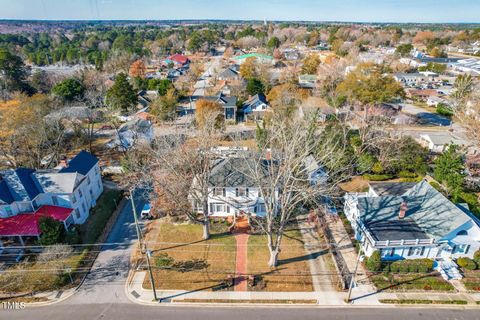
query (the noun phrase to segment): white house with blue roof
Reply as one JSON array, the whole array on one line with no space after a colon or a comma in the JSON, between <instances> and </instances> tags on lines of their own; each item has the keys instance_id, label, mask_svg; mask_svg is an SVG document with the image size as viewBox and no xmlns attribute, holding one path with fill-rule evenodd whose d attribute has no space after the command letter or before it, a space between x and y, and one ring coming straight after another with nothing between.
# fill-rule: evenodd
<instances>
[{"instance_id":1,"label":"white house with blue roof","mask_svg":"<svg viewBox=\"0 0 480 320\"><path fill-rule=\"evenodd\" d=\"M442 260L454 259L460 257L471 257L480 247L480 231L479 220L468 210L467 206L454 204L424 180L418 183L371 183L368 193L350 193L345 195L345 214L351 223L356 239L360 241L364 254L369 257L374 251L380 251L383 260L390 260L428 258Z\"/></svg>"},{"instance_id":2,"label":"white house with blue roof","mask_svg":"<svg viewBox=\"0 0 480 320\"><path fill-rule=\"evenodd\" d=\"M54 169L48 170L39 170L20 168L13 170L5 170L0 172L0 218L9 218L23 213L34 212L41 207L47 205L69 208L74 209L68 224L83 224L88 217L90 209L95 205L96 201L103 191L101 176L97 158L86 151L81 151L72 159Z\"/></svg>"}]
</instances>

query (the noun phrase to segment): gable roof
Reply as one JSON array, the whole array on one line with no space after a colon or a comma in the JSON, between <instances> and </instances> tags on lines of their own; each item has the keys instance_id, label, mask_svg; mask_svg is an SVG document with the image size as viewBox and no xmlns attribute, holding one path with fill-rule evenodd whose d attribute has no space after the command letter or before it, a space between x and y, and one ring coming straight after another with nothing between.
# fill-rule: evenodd
<instances>
[{"instance_id":1,"label":"gable roof","mask_svg":"<svg viewBox=\"0 0 480 320\"><path fill-rule=\"evenodd\" d=\"M222 107L236 107L237 97L233 96L227 96L222 93L218 94L220 95L212 96L191 96L190 99L191 101L195 101L195 102L202 99L210 101L218 102Z\"/></svg>"},{"instance_id":2,"label":"gable roof","mask_svg":"<svg viewBox=\"0 0 480 320\"><path fill-rule=\"evenodd\" d=\"M246 101L245 100L244 106L248 106L253 105L259 102L266 104L268 104L266 98L266 96L262 93L258 93Z\"/></svg>"},{"instance_id":3,"label":"gable roof","mask_svg":"<svg viewBox=\"0 0 480 320\"><path fill-rule=\"evenodd\" d=\"M219 73L218 76L219 78L228 79L235 79L239 77L240 76L238 72L237 71L232 69L233 68L226 68L226 69Z\"/></svg>"},{"instance_id":4,"label":"gable roof","mask_svg":"<svg viewBox=\"0 0 480 320\"><path fill-rule=\"evenodd\" d=\"M461 209L445 197L428 183L424 180L411 188L401 195L391 195L375 197L366 197L357 199L360 213L360 219L369 232L380 241L387 240L418 239L431 238L436 239L440 239L469 221L470 217ZM400 207L404 201L407 205L407 210L404 219L398 219Z\"/></svg>"},{"instance_id":5,"label":"gable roof","mask_svg":"<svg viewBox=\"0 0 480 320\"><path fill-rule=\"evenodd\" d=\"M234 59L236 60L240 60L250 58L257 58L273 60L273 57L269 55L258 53L247 53L249 54L244 54L239 56L235 56Z\"/></svg>"},{"instance_id":6,"label":"gable roof","mask_svg":"<svg viewBox=\"0 0 480 320\"><path fill-rule=\"evenodd\" d=\"M35 172L34 175L39 187L46 193L73 193L77 184L77 182L83 178L83 175L79 174L76 172L66 172L62 173L58 172Z\"/></svg>"},{"instance_id":7,"label":"gable roof","mask_svg":"<svg viewBox=\"0 0 480 320\"><path fill-rule=\"evenodd\" d=\"M83 150L79 153L72 159L68 163L68 167L63 168L59 171L60 173L71 172L77 172L83 175L85 175L97 164L99 160L95 156L90 153Z\"/></svg>"},{"instance_id":8,"label":"gable roof","mask_svg":"<svg viewBox=\"0 0 480 320\"><path fill-rule=\"evenodd\" d=\"M178 63L182 64L186 64L189 60L190 59L186 56L181 54L174 54L167 58L169 60L171 60Z\"/></svg>"},{"instance_id":9,"label":"gable roof","mask_svg":"<svg viewBox=\"0 0 480 320\"><path fill-rule=\"evenodd\" d=\"M209 185L212 187L258 187L255 182L250 173L253 168L257 165L254 160L250 159L232 157L219 160L212 169L209 181ZM266 178L268 175L268 168L271 162L264 160L261 165L262 173Z\"/></svg>"},{"instance_id":10,"label":"gable roof","mask_svg":"<svg viewBox=\"0 0 480 320\"><path fill-rule=\"evenodd\" d=\"M2 179L6 182L7 188L11 195L14 201L26 201L30 200L29 195L20 178L17 174L16 170L5 170L0 172Z\"/></svg>"}]
</instances>

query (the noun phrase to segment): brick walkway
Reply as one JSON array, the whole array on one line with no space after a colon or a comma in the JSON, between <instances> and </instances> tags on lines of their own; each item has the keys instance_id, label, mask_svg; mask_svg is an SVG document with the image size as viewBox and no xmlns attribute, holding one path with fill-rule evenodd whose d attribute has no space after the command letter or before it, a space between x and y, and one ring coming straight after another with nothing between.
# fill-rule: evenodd
<instances>
[{"instance_id":1,"label":"brick walkway","mask_svg":"<svg viewBox=\"0 0 480 320\"><path fill-rule=\"evenodd\" d=\"M244 292L247 291L247 281L246 277L247 271L247 247L249 235L245 233L239 233L235 235L236 243L236 259L235 280L234 291L240 291Z\"/></svg>"}]
</instances>

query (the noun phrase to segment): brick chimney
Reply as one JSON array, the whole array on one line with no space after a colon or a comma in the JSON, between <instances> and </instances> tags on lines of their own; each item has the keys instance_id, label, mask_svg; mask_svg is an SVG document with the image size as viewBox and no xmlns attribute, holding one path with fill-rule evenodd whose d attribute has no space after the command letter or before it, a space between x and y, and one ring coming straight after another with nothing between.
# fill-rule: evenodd
<instances>
[{"instance_id":1,"label":"brick chimney","mask_svg":"<svg viewBox=\"0 0 480 320\"><path fill-rule=\"evenodd\" d=\"M405 201L401 203L403 204L401 204L399 213L398 218L401 219L405 218L406 213L408 209L408 206L406 202Z\"/></svg>"},{"instance_id":2,"label":"brick chimney","mask_svg":"<svg viewBox=\"0 0 480 320\"><path fill-rule=\"evenodd\" d=\"M60 159L59 164L60 167L64 168L68 167L68 162L66 157L62 157L64 158Z\"/></svg>"}]
</instances>

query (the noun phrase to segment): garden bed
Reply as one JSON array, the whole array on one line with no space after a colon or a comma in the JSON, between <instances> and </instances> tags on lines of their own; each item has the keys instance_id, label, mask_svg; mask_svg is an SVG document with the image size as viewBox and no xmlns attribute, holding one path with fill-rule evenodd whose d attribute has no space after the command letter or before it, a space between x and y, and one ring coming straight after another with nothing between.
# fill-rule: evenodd
<instances>
[{"instance_id":1,"label":"garden bed","mask_svg":"<svg viewBox=\"0 0 480 320\"><path fill-rule=\"evenodd\" d=\"M463 283L466 288L471 291L480 292L480 270L473 270L475 271L468 270L464 270L463 275L465 276L462 280Z\"/></svg>"},{"instance_id":2,"label":"garden bed","mask_svg":"<svg viewBox=\"0 0 480 320\"><path fill-rule=\"evenodd\" d=\"M453 286L439 275L433 274L393 274L379 274L373 275L369 278L378 290L401 291L437 291L450 292L455 290Z\"/></svg>"},{"instance_id":3,"label":"garden bed","mask_svg":"<svg viewBox=\"0 0 480 320\"><path fill-rule=\"evenodd\" d=\"M380 299L379 301L380 303L389 304L436 304L461 305L465 305L469 303L465 300L440 300L420 299Z\"/></svg>"}]
</instances>

